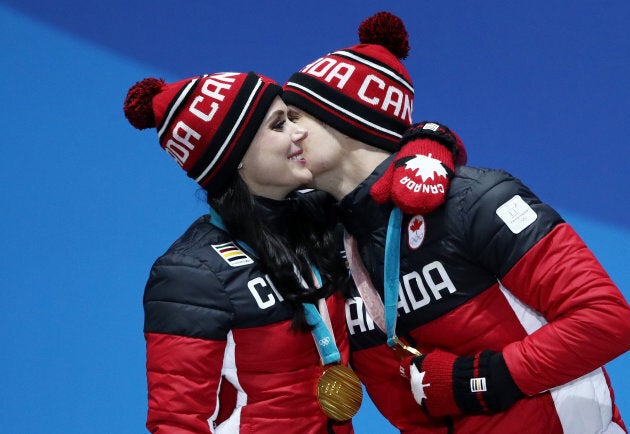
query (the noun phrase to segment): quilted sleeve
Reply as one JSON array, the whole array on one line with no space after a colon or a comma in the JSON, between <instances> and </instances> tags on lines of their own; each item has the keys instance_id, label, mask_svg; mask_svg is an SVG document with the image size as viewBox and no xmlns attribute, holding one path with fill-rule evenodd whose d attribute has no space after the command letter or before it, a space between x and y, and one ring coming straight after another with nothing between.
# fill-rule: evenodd
<instances>
[{"instance_id":1,"label":"quilted sleeve","mask_svg":"<svg viewBox=\"0 0 630 434\"><path fill-rule=\"evenodd\" d=\"M527 394L537 393L573 380L605 364L630 349L630 309L622 294L587 247L568 224L563 223L547 234L516 263L503 279L503 284L525 303L542 313L548 323L521 341L510 344L503 351L504 357L518 387Z\"/></svg>"},{"instance_id":2,"label":"quilted sleeve","mask_svg":"<svg viewBox=\"0 0 630 434\"><path fill-rule=\"evenodd\" d=\"M150 432L162 434L210 433L210 425L218 412L217 396L220 385L222 364L232 311L222 286L214 274L204 265L189 257L176 255L161 258L154 266L146 287L144 300L146 349L147 353L148 408L147 427Z\"/></svg>"},{"instance_id":3,"label":"quilted sleeve","mask_svg":"<svg viewBox=\"0 0 630 434\"><path fill-rule=\"evenodd\" d=\"M502 172L484 187L470 208L470 224L467 231L472 253L524 307L531 309L542 318L539 327L522 340L510 343L503 350L505 361L517 385L524 393L532 395L563 384L590 372L630 349L630 309L623 296L589 249L570 226L519 181Z\"/></svg>"}]
</instances>

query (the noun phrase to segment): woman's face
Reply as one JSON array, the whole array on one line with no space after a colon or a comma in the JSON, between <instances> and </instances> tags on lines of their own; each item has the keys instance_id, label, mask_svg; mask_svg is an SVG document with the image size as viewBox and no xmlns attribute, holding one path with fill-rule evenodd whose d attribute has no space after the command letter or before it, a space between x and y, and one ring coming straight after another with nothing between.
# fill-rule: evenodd
<instances>
[{"instance_id":1,"label":"woman's face","mask_svg":"<svg viewBox=\"0 0 630 434\"><path fill-rule=\"evenodd\" d=\"M274 199L282 199L289 193L311 182L312 174L306 167L306 163L301 146L302 141L308 136L305 129L296 125L287 116L287 108L281 98L277 96L268 111L248 150L242 160L242 167L239 171L240 176L254 195L262 196Z\"/></svg>"},{"instance_id":2,"label":"woman's face","mask_svg":"<svg viewBox=\"0 0 630 434\"><path fill-rule=\"evenodd\" d=\"M318 180L322 180L329 174L337 169L343 160L344 156L344 150L340 140L341 134L332 128L327 126L322 122L300 109L294 106L288 106L288 116L294 123L308 131L308 137L301 143L306 161L306 166L311 172L314 179L312 186L317 187Z\"/></svg>"}]
</instances>

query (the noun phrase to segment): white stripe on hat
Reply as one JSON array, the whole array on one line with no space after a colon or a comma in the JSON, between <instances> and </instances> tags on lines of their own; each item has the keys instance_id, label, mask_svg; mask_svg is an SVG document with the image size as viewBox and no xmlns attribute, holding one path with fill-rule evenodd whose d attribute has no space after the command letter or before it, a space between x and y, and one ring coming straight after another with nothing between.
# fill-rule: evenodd
<instances>
[{"instance_id":1,"label":"white stripe on hat","mask_svg":"<svg viewBox=\"0 0 630 434\"><path fill-rule=\"evenodd\" d=\"M406 79L397 74L392 70L377 64L365 58L344 50L341 50L331 53L331 55L339 54L343 56L349 57L372 68L380 71L389 76L404 86L413 94L414 90L412 86L408 83Z\"/></svg>"},{"instance_id":2,"label":"white stripe on hat","mask_svg":"<svg viewBox=\"0 0 630 434\"><path fill-rule=\"evenodd\" d=\"M294 87L302 90L325 104L334 108L338 111L343 113L347 116L354 119L367 126L385 133L390 135L399 139L402 138L402 135L394 131L385 128L371 122L349 111L316 93L310 89L299 84L294 82L288 82L286 86Z\"/></svg>"},{"instance_id":3,"label":"white stripe on hat","mask_svg":"<svg viewBox=\"0 0 630 434\"><path fill-rule=\"evenodd\" d=\"M213 159L200 175L194 180L199 183L215 165L217 162L223 155L226 149L232 138L241 125L244 117L252 103L253 100L258 90L263 85L263 81L259 78L258 79L256 85L250 94L238 118L229 134L224 142Z\"/></svg>"},{"instance_id":4,"label":"white stripe on hat","mask_svg":"<svg viewBox=\"0 0 630 434\"><path fill-rule=\"evenodd\" d=\"M165 129L169 124L172 117L178 108L181 104L187 97L195 83L200 79L197 78L192 80L186 85L173 105L166 118L161 128L158 132L158 137L160 141Z\"/></svg>"}]
</instances>

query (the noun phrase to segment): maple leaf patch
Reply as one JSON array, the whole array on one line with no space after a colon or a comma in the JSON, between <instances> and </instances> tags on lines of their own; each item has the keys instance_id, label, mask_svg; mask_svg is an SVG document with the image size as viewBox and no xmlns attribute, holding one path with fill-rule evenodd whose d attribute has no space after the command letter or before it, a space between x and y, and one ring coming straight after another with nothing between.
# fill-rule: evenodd
<instances>
[{"instance_id":1,"label":"maple leaf patch","mask_svg":"<svg viewBox=\"0 0 630 434\"><path fill-rule=\"evenodd\" d=\"M435 179L435 176L439 176L447 178L448 174L440 160L432 158L431 153L427 156L418 154L416 156L405 162L405 170L416 170L416 176L421 178L423 183L428 179Z\"/></svg>"},{"instance_id":2,"label":"maple leaf patch","mask_svg":"<svg viewBox=\"0 0 630 434\"><path fill-rule=\"evenodd\" d=\"M412 217L408 225L408 244L411 249L415 250L419 248L423 241L425 236L425 221L423 215L417 215Z\"/></svg>"},{"instance_id":3,"label":"maple leaf patch","mask_svg":"<svg viewBox=\"0 0 630 434\"><path fill-rule=\"evenodd\" d=\"M422 222L420 219L414 219L412 222L411 226L410 224L410 231L416 232L417 231L421 228L423 223Z\"/></svg>"}]
</instances>

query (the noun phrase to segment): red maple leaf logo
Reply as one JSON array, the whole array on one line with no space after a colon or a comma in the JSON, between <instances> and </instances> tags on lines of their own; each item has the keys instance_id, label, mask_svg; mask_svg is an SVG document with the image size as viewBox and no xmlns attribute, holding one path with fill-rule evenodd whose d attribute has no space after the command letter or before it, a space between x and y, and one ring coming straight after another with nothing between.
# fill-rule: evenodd
<instances>
[{"instance_id":1,"label":"red maple leaf logo","mask_svg":"<svg viewBox=\"0 0 630 434\"><path fill-rule=\"evenodd\" d=\"M414 220L410 226L410 230L415 232L419 230L422 226L422 222L423 223L420 219L414 219Z\"/></svg>"}]
</instances>

